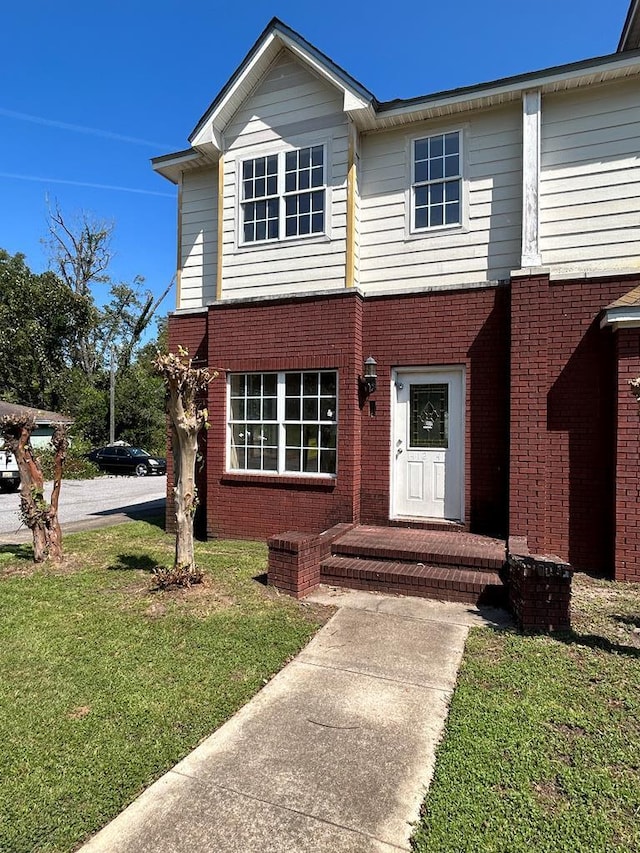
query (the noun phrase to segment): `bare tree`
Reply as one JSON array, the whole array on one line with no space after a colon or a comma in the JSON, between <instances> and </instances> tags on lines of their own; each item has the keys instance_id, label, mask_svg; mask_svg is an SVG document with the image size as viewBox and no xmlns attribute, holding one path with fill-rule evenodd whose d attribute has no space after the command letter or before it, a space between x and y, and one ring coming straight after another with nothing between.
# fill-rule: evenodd
<instances>
[{"instance_id":1,"label":"bare tree","mask_svg":"<svg viewBox=\"0 0 640 853\"><path fill-rule=\"evenodd\" d=\"M68 447L67 426L62 423L56 423L51 441L55 454L54 482L51 503L47 503L44 497L43 473L30 441L35 422L33 418L26 414L7 415L0 420L0 432L5 444L15 456L21 476L21 517L33 534L34 562L39 563L48 559L55 563L63 560L62 537L58 516L58 505L65 458Z\"/></svg>"},{"instance_id":2,"label":"bare tree","mask_svg":"<svg viewBox=\"0 0 640 853\"><path fill-rule=\"evenodd\" d=\"M176 523L176 542L174 566L171 572L156 571L156 577L162 586L189 586L202 580L202 574L195 565L193 526L198 500L195 469L198 450L198 436L201 430L208 426L208 410L203 402L209 383L219 375L217 371L206 368L195 368L187 349L178 346L178 353L157 354L154 365L163 378L167 389L167 406L171 427L174 474L174 503Z\"/></svg>"}]
</instances>

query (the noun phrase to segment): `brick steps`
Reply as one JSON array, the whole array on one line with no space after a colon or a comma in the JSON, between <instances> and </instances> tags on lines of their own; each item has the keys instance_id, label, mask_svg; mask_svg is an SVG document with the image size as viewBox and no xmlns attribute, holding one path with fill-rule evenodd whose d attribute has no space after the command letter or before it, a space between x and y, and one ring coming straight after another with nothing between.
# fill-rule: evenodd
<instances>
[{"instance_id":1,"label":"brick steps","mask_svg":"<svg viewBox=\"0 0 640 853\"><path fill-rule=\"evenodd\" d=\"M332 556L357 557L382 561L416 563L481 572L498 573L505 564L506 550L504 541L462 532L426 531L402 528L377 528L360 526L353 529L335 541L332 546Z\"/></svg>"},{"instance_id":2,"label":"brick steps","mask_svg":"<svg viewBox=\"0 0 640 853\"><path fill-rule=\"evenodd\" d=\"M338 556L331 556L320 563L320 582L329 585L402 594L448 601L457 601L475 604L504 604L504 588L498 573L487 569L480 571L437 565L428 565L423 563Z\"/></svg>"}]
</instances>

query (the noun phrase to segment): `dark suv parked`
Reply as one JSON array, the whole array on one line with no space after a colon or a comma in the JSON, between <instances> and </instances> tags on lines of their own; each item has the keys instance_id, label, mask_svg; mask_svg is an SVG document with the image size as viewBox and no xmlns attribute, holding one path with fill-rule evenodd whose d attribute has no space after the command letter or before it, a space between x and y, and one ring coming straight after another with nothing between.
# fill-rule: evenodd
<instances>
[{"instance_id":1,"label":"dark suv parked","mask_svg":"<svg viewBox=\"0 0 640 853\"><path fill-rule=\"evenodd\" d=\"M134 474L138 477L155 474L162 475L166 473L166 459L152 456L146 451L139 448L123 446L108 446L91 451L87 456L102 470L110 473L121 474Z\"/></svg>"}]
</instances>

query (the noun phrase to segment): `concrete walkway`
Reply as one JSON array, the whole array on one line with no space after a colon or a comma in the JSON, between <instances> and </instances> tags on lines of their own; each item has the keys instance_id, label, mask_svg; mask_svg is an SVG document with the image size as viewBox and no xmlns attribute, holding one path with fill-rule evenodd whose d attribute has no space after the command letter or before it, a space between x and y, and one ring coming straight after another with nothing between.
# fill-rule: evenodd
<instances>
[{"instance_id":1,"label":"concrete walkway","mask_svg":"<svg viewBox=\"0 0 640 853\"><path fill-rule=\"evenodd\" d=\"M230 720L151 787L81 849L82 853L205 853L386 853L409 849L409 838L434 767L435 750L441 736L469 625L503 624L508 617L501 611L480 612L470 606L323 588L309 599L340 608L303 651Z\"/></svg>"}]
</instances>

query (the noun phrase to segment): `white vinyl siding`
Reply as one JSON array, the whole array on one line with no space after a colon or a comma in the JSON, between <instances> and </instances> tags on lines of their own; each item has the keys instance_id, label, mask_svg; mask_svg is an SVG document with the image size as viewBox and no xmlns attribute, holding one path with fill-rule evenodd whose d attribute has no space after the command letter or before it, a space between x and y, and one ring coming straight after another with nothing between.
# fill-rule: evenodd
<instances>
[{"instance_id":1,"label":"white vinyl siding","mask_svg":"<svg viewBox=\"0 0 640 853\"><path fill-rule=\"evenodd\" d=\"M585 92L543 97L542 115L541 210L540 243L543 264L557 273L610 271L640 267L640 86L634 81L595 87Z\"/></svg>"},{"instance_id":2,"label":"white vinyl siding","mask_svg":"<svg viewBox=\"0 0 640 853\"><path fill-rule=\"evenodd\" d=\"M462 284L509 278L511 270L519 267L521 235L522 151L521 109L515 107L485 111L468 117L462 135L464 153L462 167L464 176L462 221L464 227L439 233L435 230L410 234L411 140L459 129L461 124L428 123L408 130L364 135L361 146L360 253L360 286L366 292L382 292L386 289Z\"/></svg>"},{"instance_id":3,"label":"white vinyl siding","mask_svg":"<svg viewBox=\"0 0 640 853\"><path fill-rule=\"evenodd\" d=\"M217 267L217 188L218 174L216 168L188 172L183 175L182 190L181 225L181 245L180 249L181 269L180 308L198 308L216 299Z\"/></svg>"},{"instance_id":4,"label":"white vinyl siding","mask_svg":"<svg viewBox=\"0 0 640 853\"><path fill-rule=\"evenodd\" d=\"M348 139L347 121L342 109L342 94L303 67L289 52L283 51L225 129L225 140L222 298L244 297L340 288L345 287L346 218ZM239 232L238 172L244 159L319 144L325 145L326 169L325 233L275 242L244 245Z\"/></svg>"}]
</instances>

